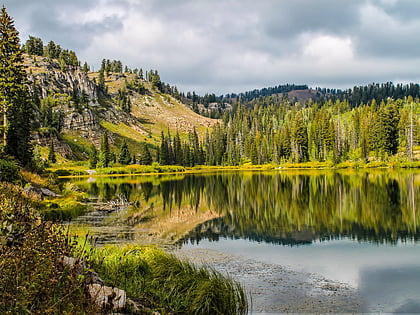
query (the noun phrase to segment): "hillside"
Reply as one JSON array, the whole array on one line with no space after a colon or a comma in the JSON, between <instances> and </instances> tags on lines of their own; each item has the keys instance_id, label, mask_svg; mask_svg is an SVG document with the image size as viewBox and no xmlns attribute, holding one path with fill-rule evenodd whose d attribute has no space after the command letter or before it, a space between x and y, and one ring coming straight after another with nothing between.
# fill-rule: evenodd
<instances>
[{"instance_id":1,"label":"hillside","mask_svg":"<svg viewBox=\"0 0 420 315\"><path fill-rule=\"evenodd\" d=\"M177 131L183 139L195 128L199 136L204 136L206 130L218 121L204 117L194 112L172 96L162 93L149 82L132 73L110 73L105 78L105 89L98 86L99 72L84 72L80 67L72 66L62 66L55 60L49 60L45 57L25 55L25 61L32 89L38 97L38 107L36 113L36 131L33 136L36 142L42 146L47 147L52 141L57 152L67 158L82 159L87 157L85 153L92 142L98 147L104 131L108 131L110 138L111 146L118 148L124 139L128 142L131 152L137 153L139 149L138 143L146 142L152 150L161 142L161 132L169 132L174 136ZM130 111L123 110L119 101L123 90L130 104ZM141 92L129 87L129 85L142 86Z\"/></svg>"}]
</instances>

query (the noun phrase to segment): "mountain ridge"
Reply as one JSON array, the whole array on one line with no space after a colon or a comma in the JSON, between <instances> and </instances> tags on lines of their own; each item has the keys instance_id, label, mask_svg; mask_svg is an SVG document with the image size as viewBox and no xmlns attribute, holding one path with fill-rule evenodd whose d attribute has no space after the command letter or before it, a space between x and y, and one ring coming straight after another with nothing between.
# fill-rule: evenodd
<instances>
[{"instance_id":1,"label":"mountain ridge","mask_svg":"<svg viewBox=\"0 0 420 315\"><path fill-rule=\"evenodd\" d=\"M110 73L105 78L105 90L98 85L99 72L85 72L80 66L68 65L63 68L58 61L46 57L25 55L25 63L32 92L37 98L36 122L37 128L33 135L35 142L42 146L48 146L52 141L57 152L68 158L80 159L87 158L86 151L89 143L94 143L97 148L105 130L109 132L111 145L118 147L124 140L128 141L131 151L137 152L136 144L146 143L151 149L156 149L159 144L162 132L176 134L178 131L182 138L187 138L189 132L195 130L203 137L206 130L218 121L204 117L194 112L172 96L161 92L149 82L132 73ZM120 93L125 93L130 105L130 112L124 111L118 104L118 98ZM142 85L144 89L141 93L129 87L131 82ZM59 122L54 125L46 120L56 116Z\"/></svg>"}]
</instances>

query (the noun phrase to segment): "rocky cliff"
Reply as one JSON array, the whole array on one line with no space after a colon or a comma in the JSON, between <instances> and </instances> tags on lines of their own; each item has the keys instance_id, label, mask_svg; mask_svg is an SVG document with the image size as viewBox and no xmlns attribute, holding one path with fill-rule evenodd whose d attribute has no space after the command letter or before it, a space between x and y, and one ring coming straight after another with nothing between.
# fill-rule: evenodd
<instances>
[{"instance_id":1,"label":"rocky cliff","mask_svg":"<svg viewBox=\"0 0 420 315\"><path fill-rule=\"evenodd\" d=\"M33 137L35 142L42 146L47 146L53 141L56 151L67 157L74 157L73 151L79 146L82 154L86 150L88 145L93 143L98 147L104 131L108 129L111 143L117 145L123 137L131 141L130 145L141 142L147 142L153 146L159 144L161 131L179 132L184 135L194 128L201 134L216 121L198 115L173 98L154 89L150 83L139 78L131 73L110 73L105 79L106 91L102 90L96 83L98 79L98 73L94 72L85 73L80 67L70 66L63 68L56 61L41 57L34 57L26 56L25 61L28 71L31 89L40 99L37 118L42 117L42 107L45 99L52 99L51 112L60 112L60 130L56 132L50 128L38 128ZM117 105L118 92L125 89L131 104L131 112L124 111ZM145 91L141 93L127 88L127 82L137 81L145 87Z\"/></svg>"}]
</instances>

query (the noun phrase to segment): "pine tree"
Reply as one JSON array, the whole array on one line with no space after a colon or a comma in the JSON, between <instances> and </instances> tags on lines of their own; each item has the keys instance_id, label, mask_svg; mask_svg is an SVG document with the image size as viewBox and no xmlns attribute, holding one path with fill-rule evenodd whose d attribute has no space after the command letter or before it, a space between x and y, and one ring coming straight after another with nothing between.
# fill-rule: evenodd
<instances>
[{"instance_id":1,"label":"pine tree","mask_svg":"<svg viewBox=\"0 0 420 315\"><path fill-rule=\"evenodd\" d=\"M106 90L105 81L104 71L102 69L99 73L98 78L98 86L104 91Z\"/></svg>"},{"instance_id":2,"label":"pine tree","mask_svg":"<svg viewBox=\"0 0 420 315\"><path fill-rule=\"evenodd\" d=\"M107 131L105 131L102 138L100 150L99 159L99 163L100 167L108 167L110 164L112 159L112 155L110 150L108 136Z\"/></svg>"},{"instance_id":3,"label":"pine tree","mask_svg":"<svg viewBox=\"0 0 420 315\"><path fill-rule=\"evenodd\" d=\"M13 20L7 13L5 7L1 8L0 25L0 101L3 119L2 120L3 149L5 153L15 157L20 162L25 165L30 164L32 157L32 147L30 141L30 121L33 114L33 107L26 84L26 73L23 64L23 58L19 38L19 32L15 29Z\"/></svg>"},{"instance_id":4,"label":"pine tree","mask_svg":"<svg viewBox=\"0 0 420 315\"><path fill-rule=\"evenodd\" d=\"M159 159L160 157L159 163L162 165L169 165L170 163L170 154L169 150L168 142L164 135L163 130L161 133L161 137L160 154Z\"/></svg>"},{"instance_id":5,"label":"pine tree","mask_svg":"<svg viewBox=\"0 0 420 315\"><path fill-rule=\"evenodd\" d=\"M131 157L128 146L126 141L124 140L121 146L120 151L118 158L118 161L120 164L127 165L130 163L131 159Z\"/></svg>"},{"instance_id":6,"label":"pine tree","mask_svg":"<svg viewBox=\"0 0 420 315\"><path fill-rule=\"evenodd\" d=\"M151 165L152 163L152 157L148 148L146 144L144 142L141 147L140 157L139 160L139 164L144 165Z\"/></svg>"},{"instance_id":7,"label":"pine tree","mask_svg":"<svg viewBox=\"0 0 420 315\"><path fill-rule=\"evenodd\" d=\"M91 168L96 168L98 161L98 152L94 144L92 142L90 149L89 166Z\"/></svg>"},{"instance_id":8,"label":"pine tree","mask_svg":"<svg viewBox=\"0 0 420 315\"><path fill-rule=\"evenodd\" d=\"M49 147L48 161L52 163L56 163L56 156L54 147L54 143L51 139L50 149Z\"/></svg>"},{"instance_id":9,"label":"pine tree","mask_svg":"<svg viewBox=\"0 0 420 315\"><path fill-rule=\"evenodd\" d=\"M291 131L292 145L292 153L294 154L294 158L296 162L302 162L308 160L308 138L307 129L301 110L296 115L292 125Z\"/></svg>"},{"instance_id":10,"label":"pine tree","mask_svg":"<svg viewBox=\"0 0 420 315\"><path fill-rule=\"evenodd\" d=\"M26 52L30 55L34 55L41 56L43 55L43 51L44 49L42 40L40 38L32 37L34 36L29 36L29 38L26 42L25 47Z\"/></svg>"}]
</instances>

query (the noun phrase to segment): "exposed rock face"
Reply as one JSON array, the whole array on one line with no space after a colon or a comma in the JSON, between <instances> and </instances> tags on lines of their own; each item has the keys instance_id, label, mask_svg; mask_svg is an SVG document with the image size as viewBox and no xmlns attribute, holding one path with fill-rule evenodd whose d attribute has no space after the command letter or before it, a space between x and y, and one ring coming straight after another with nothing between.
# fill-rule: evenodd
<instances>
[{"instance_id":1,"label":"exposed rock face","mask_svg":"<svg viewBox=\"0 0 420 315\"><path fill-rule=\"evenodd\" d=\"M72 156L73 152L71 148L68 144L64 142L59 140L56 134L52 133L33 132L31 136L33 141L38 144L45 147L49 147L53 142L55 152L59 153L63 156L68 158Z\"/></svg>"},{"instance_id":2,"label":"exposed rock face","mask_svg":"<svg viewBox=\"0 0 420 315\"><path fill-rule=\"evenodd\" d=\"M49 70L48 72L42 72L30 75L29 80L36 83L40 89L40 97L43 98L47 97L50 92L72 95L76 95L80 98L84 92L89 100L89 105L94 106L99 105L98 101L101 91L97 85L89 79L88 75L78 67L68 66L65 71L61 71L57 64L52 62L48 63L44 62L43 66Z\"/></svg>"},{"instance_id":3,"label":"exposed rock face","mask_svg":"<svg viewBox=\"0 0 420 315\"><path fill-rule=\"evenodd\" d=\"M56 94L67 95L69 99L68 103L60 108L64 114L62 132L66 133L71 132L76 132L81 136L89 139L98 145L102 134L103 130L100 124L99 111L100 105L98 101L99 97L104 97L102 90L91 80L85 72L81 71L80 67L68 66L65 71L61 71L57 63L48 61L45 58L38 62L45 69L42 72L38 71L29 75L29 80L35 83L37 91L36 91L40 98L45 98L52 93ZM50 133L37 133L33 135L34 141L43 146L49 146L54 141L55 151L67 157L71 156L72 149L65 143L61 141L54 135ZM77 110L71 107L70 96L79 98L80 99L84 98L84 104Z\"/></svg>"},{"instance_id":4,"label":"exposed rock face","mask_svg":"<svg viewBox=\"0 0 420 315\"><path fill-rule=\"evenodd\" d=\"M98 117L92 109L88 108L84 108L82 112L72 112L67 114L64 118L64 131L77 131L81 132L82 136L88 138L95 137L97 132L99 132L101 128L100 126Z\"/></svg>"}]
</instances>

